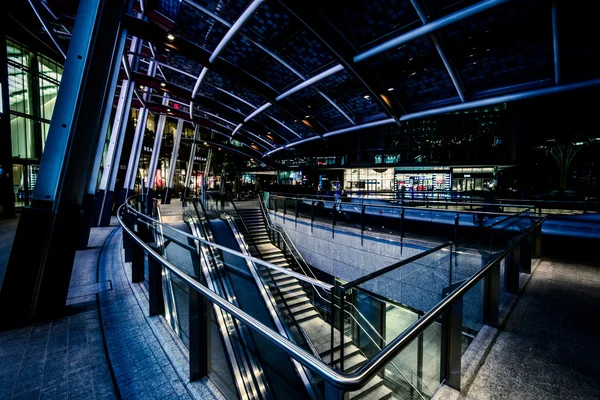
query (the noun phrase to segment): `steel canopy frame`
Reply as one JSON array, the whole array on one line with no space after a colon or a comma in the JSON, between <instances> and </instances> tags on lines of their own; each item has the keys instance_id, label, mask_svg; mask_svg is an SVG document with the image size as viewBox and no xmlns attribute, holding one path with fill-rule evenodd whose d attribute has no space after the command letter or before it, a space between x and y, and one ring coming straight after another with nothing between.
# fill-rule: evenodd
<instances>
[{"instance_id":1,"label":"steel canopy frame","mask_svg":"<svg viewBox=\"0 0 600 400\"><path fill-rule=\"evenodd\" d=\"M358 63L388 50L399 46L407 42L415 39L421 36L433 33L445 27L483 12L506 3L511 0L485 0L478 3L421 26L413 30L386 41L354 56L354 62Z\"/></svg>"},{"instance_id":2,"label":"steel canopy frame","mask_svg":"<svg viewBox=\"0 0 600 400\"><path fill-rule=\"evenodd\" d=\"M600 86L600 79L594 79L575 83L559 85L538 89L531 90L477 100L446 106L405 114L399 118L402 122L425 117L491 105L500 103L523 100L535 97L558 94L568 92L596 87ZM331 136L376 126L385 125L395 122L392 118L388 118L330 132L326 133L324 137ZM266 153L262 156L267 156L284 149L309 141L310 140L299 140L280 147Z\"/></svg>"}]
</instances>

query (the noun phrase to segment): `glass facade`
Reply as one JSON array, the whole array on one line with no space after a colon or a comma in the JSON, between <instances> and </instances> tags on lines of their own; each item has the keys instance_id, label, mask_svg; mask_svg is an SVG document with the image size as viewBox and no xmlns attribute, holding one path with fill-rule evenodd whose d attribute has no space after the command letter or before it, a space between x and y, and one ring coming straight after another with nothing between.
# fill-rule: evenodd
<instances>
[{"instance_id":1,"label":"glass facade","mask_svg":"<svg viewBox=\"0 0 600 400\"><path fill-rule=\"evenodd\" d=\"M13 182L15 201L17 207L29 204L29 199L35 186L39 164L46 143L51 118L53 113L63 69L61 65L39 53L31 51L20 43L11 39L6 40L7 58L8 84L13 165Z\"/></svg>"}]
</instances>

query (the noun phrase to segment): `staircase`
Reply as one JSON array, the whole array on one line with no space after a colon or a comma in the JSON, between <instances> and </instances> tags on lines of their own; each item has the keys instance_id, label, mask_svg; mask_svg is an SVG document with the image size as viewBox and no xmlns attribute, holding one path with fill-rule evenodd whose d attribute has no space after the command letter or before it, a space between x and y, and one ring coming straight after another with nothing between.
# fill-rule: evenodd
<instances>
[{"instance_id":1,"label":"staircase","mask_svg":"<svg viewBox=\"0 0 600 400\"><path fill-rule=\"evenodd\" d=\"M278 307L282 312L291 314L308 336L323 361L331 365L332 357L335 366L340 367L340 332L334 328L334 343L332 349L331 342L331 325L323 319L311 302L300 281L281 272L272 270L259 265L258 267L264 281L269 287ZM285 254L269 240L269 236L262 212L257 202L243 202L244 208L238 203L238 212L235 218L236 224L245 238L252 256L262 259L283 268L293 269ZM394 397L392 390L386 386L384 380L376 375L367 385L359 390L349 393L348 399L357 399L382 400ZM348 336L344 335L344 372L353 372L362 366L368 360ZM251 207L250 203L254 203L255 207Z\"/></svg>"}]
</instances>

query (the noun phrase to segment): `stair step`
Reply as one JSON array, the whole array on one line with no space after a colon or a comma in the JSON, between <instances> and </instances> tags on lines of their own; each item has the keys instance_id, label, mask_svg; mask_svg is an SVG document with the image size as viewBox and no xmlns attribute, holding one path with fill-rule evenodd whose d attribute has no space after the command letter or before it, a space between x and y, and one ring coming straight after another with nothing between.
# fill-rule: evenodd
<instances>
[{"instance_id":1,"label":"stair step","mask_svg":"<svg viewBox=\"0 0 600 400\"><path fill-rule=\"evenodd\" d=\"M384 384L383 380L378 376L376 376L368 382L364 387L356 391L349 393L349 399L356 399L364 397Z\"/></svg>"},{"instance_id":2,"label":"stair step","mask_svg":"<svg viewBox=\"0 0 600 400\"><path fill-rule=\"evenodd\" d=\"M292 307L288 305L290 308L291 313L295 316L300 314L306 311L307 310L314 309L313 305L308 302Z\"/></svg>"},{"instance_id":3,"label":"stair step","mask_svg":"<svg viewBox=\"0 0 600 400\"><path fill-rule=\"evenodd\" d=\"M301 304L308 303L310 304L310 300L308 297L304 296L302 297L294 298L287 300L285 300L285 305L286 303L288 307L293 307ZM275 300L278 304L281 303L283 304L283 300L278 296L274 295L275 299Z\"/></svg>"},{"instance_id":4,"label":"stair step","mask_svg":"<svg viewBox=\"0 0 600 400\"><path fill-rule=\"evenodd\" d=\"M357 369L367 361L366 357L360 353L357 353L351 356L344 356L344 372L352 372L352 371ZM335 365L339 367L341 363L337 362Z\"/></svg>"},{"instance_id":5,"label":"stair step","mask_svg":"<svg viewBox=\"0 0 600 400\"><path fill-rule=\"evenodd\" d=\"M344 357L345 359L360 353L360 349L351 342L347 342L344 347ZM331 359L330 351L325 351L321 357L323 361L330 365ZM339 345L334 351L334 363L339 363L340 354L340 350Z\"/></svg>"},{"instance_id":6,"label":"stair step","mask_svg":"<svg viewBox=\"0 0 600 400\"><path fill-rule=\"evenodd\" d=\"M319 318L319 314L317 312L313 307L312 309L302 313L295 315L294 316L294 317L298 323L304 322L315 318Z\"/></svg>"},{"instance_id":7,"label":"stair step","mask_svg":"<svg viewBox=\"0 0 600 400\"><path fill-rule=\"evenodd\" d=\"M383 384L379 384L376 388L365 393L364 392L359 394L352 398L352 393L350 393L350 398L357 400L362 398L367 399L372 399L385 400L391 398L393 394L392 390Z\"/></svg>"}]
</instances>

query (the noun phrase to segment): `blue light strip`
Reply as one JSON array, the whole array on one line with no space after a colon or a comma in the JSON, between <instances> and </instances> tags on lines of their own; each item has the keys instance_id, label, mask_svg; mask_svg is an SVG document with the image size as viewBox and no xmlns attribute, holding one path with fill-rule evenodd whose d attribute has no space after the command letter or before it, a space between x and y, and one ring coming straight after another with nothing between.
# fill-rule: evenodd
<instances>
[{"instance_id":1,"label":"blue light strip","mask_svg":"<svg viewBox=\"0 0 600 400\"><path fill-rule=\"evenodd\" d=\"M263 111L265 110L272 105L271 103L267 102L262 106L254 111L250 114L244 119L244 122L247 122Z\"/></svg>"},{"instance_id":2,"label":"blue light strip","mask_svg":"<svg viewBox=\"0 0 600 400\"><path fill-rule=\"evenodd\" d=\"M344 68L341 64L337 64L337 65L310 78L301 83L278 96L275 100L279 101L300 90L311 85L316 82L344 69Z\"/></svg>"},{"instance_id":3,"label":"blue light strip","mask_svg":"<svg viewBox=\"0 0 600 400\"><path fill-rule=\"evenodd\" d=\"M209 62L213 63L215 59L219 56L220 52L224 50L227 45L233 38L236 33L260 6L264 0L254 0L231 27L219 43L209 58Z\"/></svg>"},{"instance_id":4,"label":"blue light strip","mask_svg":"<svg viewBox=\"0 0 600 400\"><path fill-rule=\"evenodd\" d=\"M359 54L354 57L354 62L359 62L372 57L385 51L399 46L418 37L429 34L450 25L480 13L508 2L509 0L485 0L478 3L426 24L413 30L398 36Z\"/></svg>"},{"instance_id":5,"label":"blue light strip","mask_svg":"<svg viewBox=\"0 0 600 400\"><path fill-rule=\"evenodd\" d=\"M600 79L591 80L570 84L553 86L541 89L537 89L511 94L452 105L432 109L414 113L406 114L400 117L400 121L405 121L440 114L458 111L485 106L506 102L522 100L540 96L557 94L572 91L600 86Z\"/></svg>"},{"instance_id":6,"label":"blue light strip","mask_svg":"<svg viewBox=\"0 0 600 400\"><path fill-rule=\"evenodd\" d=\"M557 86L560 82L560 55L559 51L558 28L557 1L557 0L553 0L552 5L552 23L553 39L554 61L555 83Z\"/></svg>"}]
</instances>

